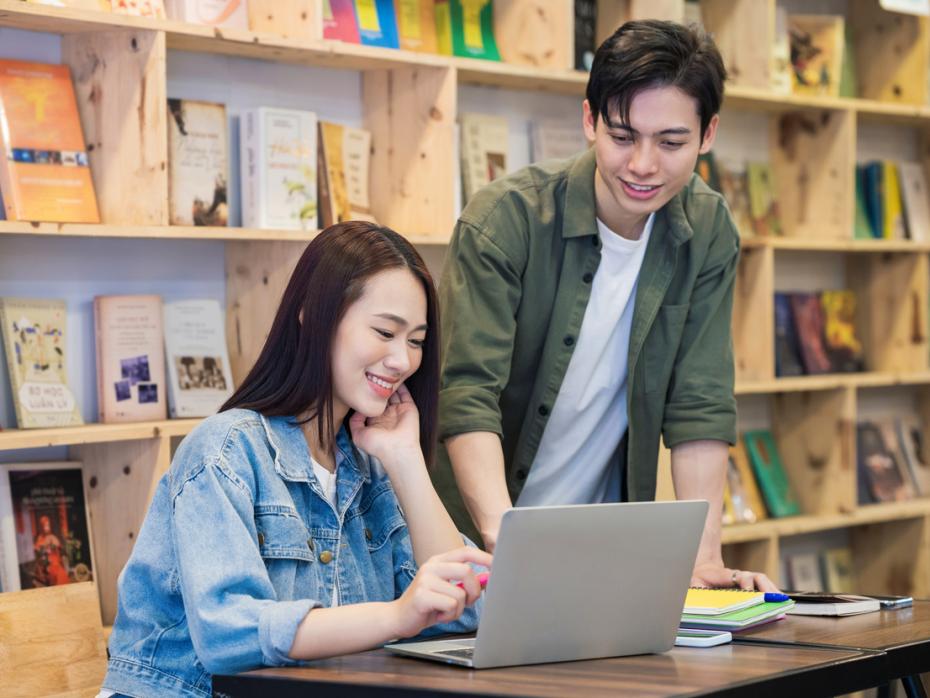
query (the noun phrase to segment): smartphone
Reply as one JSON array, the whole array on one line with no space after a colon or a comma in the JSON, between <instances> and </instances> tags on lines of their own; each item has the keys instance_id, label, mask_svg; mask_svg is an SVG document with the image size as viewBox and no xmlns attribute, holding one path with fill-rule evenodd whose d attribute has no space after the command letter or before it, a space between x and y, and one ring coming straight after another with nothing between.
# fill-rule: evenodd
<instances>
[{"instance_id":1,"label":"smartphone","mask_svg":"<svg viewBox=\"0 0 930 698\"><path fill-rule=\"evenodd\" d=\"M698 629L689 629L679 628L677 632L675 646L699 647L710 647L728 643L732 641L732 635L729 631L725 631Z\"/></svg>"},{"instance_id":2,"label":"smartphone","mask_svg":"<svg viewBox=\"0 0 930 698\"><path fill-rule=\"evenodd\" d=\"M909 596L879 595L873 594L868 594L868 597L878 600L880 603L882 608L891 608L889 609L908 607L913 605L913 598Z\"/></svg>"}]
</instances>

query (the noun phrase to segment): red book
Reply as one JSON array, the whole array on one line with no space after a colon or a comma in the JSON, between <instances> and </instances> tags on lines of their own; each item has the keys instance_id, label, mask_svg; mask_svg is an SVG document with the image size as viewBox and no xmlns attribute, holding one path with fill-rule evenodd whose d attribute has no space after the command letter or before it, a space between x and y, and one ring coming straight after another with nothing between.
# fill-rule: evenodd
<instances>
[{"instance_id":1,"label":"red book","mask_svg":"<svg viewBox=\"0 0 930 698\"><path fill-rule=\"evenodd\" d=\"M323 34L324 38L359 44L360 38L353 0L324 0L323 7Z\"/></svg>"}]
</instances>

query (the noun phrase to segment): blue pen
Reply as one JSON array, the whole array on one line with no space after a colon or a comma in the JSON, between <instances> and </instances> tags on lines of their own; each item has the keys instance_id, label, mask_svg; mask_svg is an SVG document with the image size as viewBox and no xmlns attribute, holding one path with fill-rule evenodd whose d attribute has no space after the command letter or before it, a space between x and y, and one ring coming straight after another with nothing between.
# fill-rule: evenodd
<instances>
[{"instance_id":1,"label":"blue pen","mask_svg":"<svg viewBox=\"0 0 930 698\"><path fill-rule=\"evenodd\" d=\"M789 595L781 593L767 592L764 595L764 602L782 602L790 600Z\"/></svg>"}]
</instances>

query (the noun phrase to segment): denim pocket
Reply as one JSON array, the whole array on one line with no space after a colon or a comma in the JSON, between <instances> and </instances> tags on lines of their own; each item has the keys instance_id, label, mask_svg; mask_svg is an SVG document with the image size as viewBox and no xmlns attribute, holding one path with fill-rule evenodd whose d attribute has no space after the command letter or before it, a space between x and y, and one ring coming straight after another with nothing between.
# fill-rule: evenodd
<instances>
[{"instance_id":1,"label":"denim pocket","mask_svg":"<svg viewBox=\"0 0 930 698\"><path fill-rule=\"evenodd\" d=\"M266 559L294 559L312 562L313 554L310 545L310 534L295 510L287 507L255 505L255 517L260 555Z\"/></svg>"}]
</instances>

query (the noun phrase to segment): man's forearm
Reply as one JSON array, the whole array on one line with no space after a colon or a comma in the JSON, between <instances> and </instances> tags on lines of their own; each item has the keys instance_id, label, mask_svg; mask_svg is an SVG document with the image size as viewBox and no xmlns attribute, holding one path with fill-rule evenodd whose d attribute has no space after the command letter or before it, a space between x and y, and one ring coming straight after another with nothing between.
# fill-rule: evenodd
<instances>
[{"instance_id":1,"label":"man's forearm","mask_svg":"<svg viewBox=\"0 0 930 698\"><path fill-rule=\"evenodd\" d=\"M467 509L478 530L485 539L485 543L493 546L503 513L512 506L506 483L504 458L500 440L497 434L490 432L467 432L447 439L445 443L457 483Z\"/></svg>"},{"instance_id":2,"label":"man's forearm","mask_svg":"<svg viewBox=\"0 0 930 698\"><path fill-rule=\"evenodd\" d=\"M728 453L728 446L725 442L716 440L702 440L682 443L672 448L672 476L677 499L706 499L709 503L709 509L696 561L696 566L705 563L723 564L721 548L721 518Z\"/></svg>"}]
</instances>

